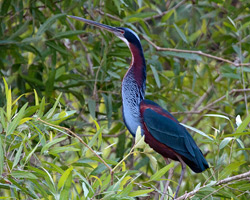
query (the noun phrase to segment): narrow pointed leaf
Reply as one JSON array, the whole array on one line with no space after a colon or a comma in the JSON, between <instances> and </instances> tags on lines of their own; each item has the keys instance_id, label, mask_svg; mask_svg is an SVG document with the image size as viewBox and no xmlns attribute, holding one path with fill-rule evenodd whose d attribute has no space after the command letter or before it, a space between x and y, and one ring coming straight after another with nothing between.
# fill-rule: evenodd
<instances>
[{"instance_id":1,"label":"narrow pointed leaf","mask_svg":"<svg viewBox=\"0 0 250 200\"><path fill-rule=\"evenodd\" d=\"M166 166L158 171L154 174L151 176L150 180L153 180L151 181L155 180L159 180L168 170L174 166L174 162L172 162Z\"/></svg>"}]
</instances>

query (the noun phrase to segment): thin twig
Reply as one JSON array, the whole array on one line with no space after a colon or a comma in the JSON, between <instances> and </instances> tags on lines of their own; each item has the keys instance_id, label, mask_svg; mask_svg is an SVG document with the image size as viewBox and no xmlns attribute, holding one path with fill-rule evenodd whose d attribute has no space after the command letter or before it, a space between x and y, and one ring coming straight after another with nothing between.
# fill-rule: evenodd
<instances>
[{"instance_id":1,"label":"thin twig","mask_svg":"<svg viewBox=\"0 0 250 200\"><path fill-rule=\"evenodd\" d=\"M176 9L181 6L181 5L187 1L188 0L183 0L170 9L161 13L161 14L150 17L145 18L143 21L147 21L152 19L156 19L161 17L165 15L171 11Z\"/></svg>"},{"instance_id":2,"label":"thin twig","mask_svg":"<svg viewBox=\"0 0 250 200\"><path fill-rule=\"evenodd\" d=\"M214 84L212 84L207 90L200 98L196 103L194 106L191 111L196 111L202 103L204 101L214 88ZM191 115L190 113L182 122L183 123L185 123L190 119ZM219 82L222 78L222 76L220 76L216 78L215 82Z\"/></svg>"},{"instance_id":3,"label":"thin twig","mask_svg":"<svg viewBox=\"0 0 250 200\"><path fill-rule=\"evenodd\" d=\"M227 59L222 58L220 57L205 53L201 51L189 50L178 49L170 48L163 48L158 46L147 38L148 37L143 36L143 38L147 41L158 51L168 51L173 52L188 53L195 54L206 57L221 61L227 63L231 64L232 65L237 67L242 66L250 66L250 63L236 63L231 61Z\"/></svg>"},{"instance_id":4,"label":"thin twig","mask_svg":"<svg viewBox=\"0 0 250 200\"><path fill-rule=\"evenodd\" d=\"M39 118L37 118L37 120L43 122L43 123L48 125L51 126L61 129L62 129L68 132L73 136L81 142L79 143L81 143L91 151L95 156L99 158L104 165L109 169L111 176L111 184L113 184L113 171L111 167L95 152L92 148L88 146L88 144L83 141L78 135L69 129L64 127L58 126L60 125L55 125L45 121Z\"/></svg>"},{"instance_id":5,"label":"thin twig","mask_svg":"<svg viewBox=\"0 0 250 200\"><path fill-rule=\"evenodd\" d=\"M184 111L176 112L171 112L171 114L199 114L203 112L203 111L208 109L211 110L213 109L211 107L217 103L221 101L229 95L234 94L232 93L243 92L250 92L250 88L245 88L247 89L232 89L227 95L223 95L223 96L215 100L199 110ZM240 99L240 101L244 100L244 98L242 99Z\"/></svg>"},{"instance_id":6,"label":"thin twig","mask_svg":"<svg viewBox=\"0 0 250 200\"><path fill-rule=\"evenodd\" d=\"M102 137L112 137L113 138L118 137L122 134L126 132L126 129L125 129L121 131L117 134L111 134L113 135L109 134L103 134ZM95 135L89 135L91 134L85 135L87 134L83 134L80 136L87 137L92 137Z\"/></svg>"},{"instance_id":7,"label":"thin twig","mask_svg":"<svg viewBox=\"0 0 250 200\"><path fill-rule=\"evenodd\" d=\"M223 185L237 180L242 180L248 177L250 177L250 171L249 171L245 173L244 173L234 176L227 178L224 179L216 182L215 186ZM195 194L200 190L208 186L206 185L205 185L190 192L185 194L175 200L180 200L187 199L194 195Z\"/></svg>"},{"instance_id":8,"label":"thin twig","mask_svg":"<svg viewBox=\"0 0 250 200\"><path fill-rule=\"evenodd\" d=\"M202 112L215 104L227 97L227 95L225 95L223 96L207 105L200 110L200 112ZM227 94L231 95L232 93L241 92L250 92L250 88L246 89L234 89L232 90Z\"/></svg>"}]
</instances>

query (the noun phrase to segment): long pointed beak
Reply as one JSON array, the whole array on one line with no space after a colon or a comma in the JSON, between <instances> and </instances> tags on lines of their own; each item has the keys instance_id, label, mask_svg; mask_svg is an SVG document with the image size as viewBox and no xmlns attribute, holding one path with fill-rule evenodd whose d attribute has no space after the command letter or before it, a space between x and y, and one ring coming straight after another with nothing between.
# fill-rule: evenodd
<instances>
[{"instance_id":1,"label":"long pointed beak","mask_svg":"<svg viewBox=\"0 0 250 200\"><path fill-rule=\"evenodd\" d=\"M124 33L125 32L121 29L114 27L103 24L90 20L88 20L84 18L74 16L68 15L67 16L69 17L77 20L82 21L88 24L98 27L102 29L104 29L112 33L113 33L118 36L122 36Z\"/></svg>"}]
</instances>

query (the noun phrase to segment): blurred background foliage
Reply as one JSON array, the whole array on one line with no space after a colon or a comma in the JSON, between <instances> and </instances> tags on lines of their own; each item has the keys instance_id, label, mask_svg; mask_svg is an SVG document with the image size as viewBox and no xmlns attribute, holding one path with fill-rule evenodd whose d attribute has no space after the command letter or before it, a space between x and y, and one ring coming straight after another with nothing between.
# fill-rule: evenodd
<instances>
[{"instance_id":1,"label":"blurred background foliage","mask_svg":"<svg viewBox=\"0 0 250 200\"><path fill-rule=\"evenodd\" d=\"M217 181L249 171L249 152L250 148L249 125L249 80L250 66L240 64L250 62L250 2L243 0L194 0L190 1L130 0L93 0L1 0L0 6L0 94L0 197L8 199L161 199L169 167L174 166L175 171L166 200L175 192L181 169L180 164L172 162L168 168L163 158L143 144L137 145L131 153L134 140L123 124L121 109L121 80L129 66L131 56L126 44L114 36L77 21L67 18L67 13L110 25L132 28L140 36L145 55L147 66L147 98L155 101L173 113L180 121L189 126L190 131L210 165L210 169L201 174L195 174L188 168L180 190L180 195L206 185L196 194L194 199L250 199L249 186L249 179L242 179L219 186L214 185ZM78 135L112 168L116 167L114 174L114 183L112 186L110 172L100 159L75 138L70 131ZM168 50L158 51L148 41L148 39L160 47L187 50L185 53ZM191 49L226 59L232 62L191 53ZM128 158L117 165L127 154Z\"/></svg>"}]
</instances>

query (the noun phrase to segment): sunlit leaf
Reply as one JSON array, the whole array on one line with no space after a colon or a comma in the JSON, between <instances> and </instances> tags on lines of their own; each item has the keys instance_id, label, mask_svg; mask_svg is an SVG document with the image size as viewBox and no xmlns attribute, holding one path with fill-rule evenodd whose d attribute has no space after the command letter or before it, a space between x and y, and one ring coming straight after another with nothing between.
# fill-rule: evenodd
<instances>
[{"instance_id":1,"label":"sunlit leaf","mask_svg":"<svg viewBox=\"0 0 250 200\"><path fill-rule=\"evenodd\" d=\"M21 178L34 179L38 179L38 177L36 177L33 173L25 171L20 170L18 171L13 171L12 170L11 175L16 178Z\"/></svg>"},{"instance_id":2,"label":"sunlit leaf","mask_svg":"<svg viewBox=\"0 0 250 200\"><path fill-rule=\"evenodd\" d=\"M150 177L150 180L159 180L168 170L174 166L174 162L172 162L163 168L159 170Z\"/></svg>"},{"instance_id":3,"label":"sunlit leaf","mask_svg":"<svg viewBox=\"0 0 250 200\"><path fill-rule=\"evenodd\" d=\"M28 105L28 103L26 103L19 111L17 115L15 116L13 121L8 125L7 134L8 135L12 134L17 126L19 125L19 123L24 115L25 110Z\"/></svg>"},{"instance_id":4,"label":"sunlit leaf","mask_svg":"<svg viewBox=\"0 0 250 200\"><path fill-rule=\"evenodd\" d=\"M51 17L45 21L46 22L42 24L38 30L37 33L38 36L42 34L49 28L50 28L50 27L57 19L61 17L65 17L67 15L64 13L59 13L61 14L57 14Z\"/></svg>"},{"instance_id":5,"label":"sunlit leaf","mask_svg":"<svg viewBox=\"0 0 250 200\"><path fill-rule=\"evenodd\" d=\"M242 122L239 126L235 132L235 133L239 133L244 131L247 126L250 122L250 115L248 115Z\"/></svg>"},{"instance_id":6,"label":"sunlit leaf","mask_svg":"<svg viewBox=\"0 0 250 200\"><path fill-rule=\"evenodd\" d=\"M73 168L71 165L62 175L58 182L58 186L57 186L59 190L63 185L64 185L66 181L73 169Z\"/></svg>"},{"instance_id":7,"label":"sunlit leaf","mask_svg":"<svg viewBox=\"0 0 250 200\"><path fill-rule=\"evenodd\" d=\"M177 32L181 38L185 43L188 43L187 39L185 35L175 23L174 26Z\"/></svg>"},{"instance_id":8,"label":"sunlit leaf","mask_svg":"<svg viewBox=\"0 0 250 200\"><path fill-rule=\"evenodd\" d=\"M161 87L161 83L159 78L158 73L155 68L155 66L154 68L151 64L150 66L152 71L157 85L159 89Z\"/></svg>"},{"instance_id":9,"label":"sunlit leaf","mask_svg":"<svg viewBox=\"0 0 250 200\"><path fill-rule=\"evenodd\" d=\"M147 196L147 194L154 191L154 189L148 189L146 190L140 190L132 192L131 192L127 195L133 197L143 196Z\"/></svg>"},{"instance_id":10,"label":"sunlit leaf","mask_svg":"<svg viewBox=\"0 0 250 200\"><path fill-rule=\"evenodd\" d=\"M182 123L180 123L180 124L189 129L207 138L211 140L213 140L213 138L212 138L203 132L195 128Z\"/></svg>"},{"instance_id":11,"label":"sunlit leaf","mask_svg":"<svg viewBox=\"0 0 250 200\"><path fill-rule=\"evenodd\" d=\"M237 168L247 162L245 161L241 161L239 162L235 162L228 165L224 168L220 174L219 178L221 179L225 178L229 175L234 171L238 169Z\"/></svg>"},{"instance_id":12,"label":"sunlit leaf","mask_svg":"<svg viewBox=\"0 0 250 200\"><path fill-rule=\"evenodd\" d=\"M221 142L219 146L219 148L220 150L224 148L231 140L236 139L232 137L226 137L228 138L224 138Z\"/></svg>"}]
</instances>

